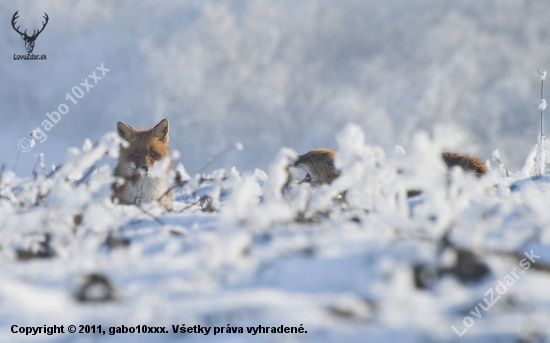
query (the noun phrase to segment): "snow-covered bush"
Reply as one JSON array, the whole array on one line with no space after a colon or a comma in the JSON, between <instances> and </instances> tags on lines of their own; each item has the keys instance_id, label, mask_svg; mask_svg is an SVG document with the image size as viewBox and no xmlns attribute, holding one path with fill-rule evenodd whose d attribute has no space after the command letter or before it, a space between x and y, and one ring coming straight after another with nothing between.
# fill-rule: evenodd
<instances>
[{"instance_id":1,"label":"snow-covered bush","mask_svg":"<svg viewBox=\"0 0 550 343\"><path fill-rule=\"evenodd\" d=\"M336 165L341 175L329 185L312 188L309 184L289 182L288 168L298 155L285 147L275 157L267 173L257 169L253 174L219 170L207 175L188 175L182 165L176 167L179 177L176 199L170 207L121 205L111 203L112 170L106 162L117 155L119 141L114 133L107 134L95 145L85 142L83 149L70 149L64 164L54 171L23 178L9 171L2 172L0 184L0 261L4 267L0 276L0 338L8 341L21 338L10 332L8 326L94 323L105 328L118 325L165 326L171 335L154 336L157 341L173 340L172 325L242 327L244 332L238 336L218 333L220 341L255 339L245 331L251 326L303 326L308 333L292 335L292 340L327 342L339 341L362 342L368 336L384 342L398 338L412 342L497 340L503 337L527 340L531 337L550 337L550 331L541 319L549 315L550 302L543 289L550 281L550 223L547 178L523 179L519 172L507 177L495 170L479 179L457 168L448 170L440 158L443 147L425 132L415 134L407 151L400 147L389 157L383 148L367 144L362 129L350 124L337 134ZM499 301L490 306L489 290L500 295ZM53 336L51 341L66 341L66 335ZM131 336L143 342L150 336ZM113 339L108 335L98 337L99 341ZM414 197L408 198L409 191L417 191Z\"/></svg>"}]
</instances>

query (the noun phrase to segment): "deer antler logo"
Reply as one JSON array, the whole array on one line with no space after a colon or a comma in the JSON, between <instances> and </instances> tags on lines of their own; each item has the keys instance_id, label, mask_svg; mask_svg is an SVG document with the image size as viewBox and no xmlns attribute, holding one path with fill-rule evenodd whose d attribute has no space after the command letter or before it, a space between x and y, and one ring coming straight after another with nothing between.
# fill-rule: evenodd
<instances>
[{"instance_id":1,"label":"deer antler logo","mask_svg":"<svg viewBox=\"0 0 550 343\"><path fill-rule=\"evenodd\" d=\"M38 30L33 30L33 34L30 36L27 35L27 29L23 32L19 31L19 26L15 27L16 23L16 19L19 18L18 15L18 11L16 11L12 18L12 19L11 23L14 30L21 35L21 36L25 42L25 47L28 54L32 53L34 48L35 41L40 33L43 31L47 24L49 19L48 15L46 13L43 17L45 20L45 22L42 22L43 26L42 29Z\"/></svg>"}]
</instances>

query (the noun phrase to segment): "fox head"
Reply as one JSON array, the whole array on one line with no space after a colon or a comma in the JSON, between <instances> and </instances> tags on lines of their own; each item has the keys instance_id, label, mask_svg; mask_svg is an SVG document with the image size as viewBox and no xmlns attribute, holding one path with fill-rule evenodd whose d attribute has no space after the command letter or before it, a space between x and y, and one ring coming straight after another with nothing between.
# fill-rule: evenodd
<instances>
[{"instance_id":1,"label":"fox head","mask_svg":"<svg viewBox=\"0 0 550 343\"><path fill-rule=\"evenodd\" d=\"M307 182L313 185L317 185L326 183L329 184L340 174L334 165L335 151L328 149L315 149L303 155L300 155L294 164L291 168L291 171L294 175L294 179L301 180L300 182Z\"/></svg>"},{"instance_id":2,"label":"fox head","mask_svg":"<svg viewBox=\"0 0 550 343\"><path fill-rule=\"evenodd\" d=\"M170 157L170 151L168 147L169 135L169 120L163 119L153 129L145 130L135 129L122 122L117 122L117 129L118 135L129 143L128 147L121 146L119 157L119 164L120 172L126 176L131 176L137 172L147 175L151 167L158 161L165 157Z\"/></svg>"}]
</instances>

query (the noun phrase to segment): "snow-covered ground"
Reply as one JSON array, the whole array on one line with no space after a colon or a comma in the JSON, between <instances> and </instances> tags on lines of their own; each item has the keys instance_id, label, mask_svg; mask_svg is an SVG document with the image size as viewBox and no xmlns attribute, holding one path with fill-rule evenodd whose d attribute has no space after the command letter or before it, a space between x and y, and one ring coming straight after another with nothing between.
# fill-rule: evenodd
<instances>
[{"instance_id":1,"label":"snow-covered ground","mask_svg":"<svg viewBox=\"0 0 550 343\"><path fill-rule=\"evenodd\" d=\"M0 37L0 97L1 101L0 162L0 342L165 342L169 341L206 342L548 342L550 310L550 175L532 179L538 173L536 139L539 129L540 83L536 69L548 69L550 38L546 0L441 1L437 0L170 1L136 0L107 1L29 0L0 3L5 32ZM110 197L119 142L114 130L119 120L136 127L151 127L164 117L170 120L170 145L186 185L176 188L176 198L168 210L151 204L140 207L112 204ZM318 147L334 148L341 176L332 183L312 190L308 184L287 184L287 165L296 155ZM491 172L480 180L457 169L447 170L438 156L444 149L480 155L491 167ZM50 21L35 43L34 54L47 54L47 61L14 61L12 55L25 53L24 41L9 25L16 10L21 28L38 29L45 11ZM10 330L64 325L64 334L28 336ZM19 152L18 143L39 127L44 135L28 152ZM122 327L164 327L169 333L108 333ZM69 325L96 325L107 334L68 333ZM183 327L210 328L209 334L172 332ZM284 326L302 333L270 333ZM57 118L55 125L46 132L43 120ZM409 190L422 190L418 197L406 198ZM209 159L225 149L225 153L203 168Z\"/></svg>"},{"instance_id":2,"label":"snow-covered ground","mask_svg":"<svg viewBox=\"0 0 550 343\"><path fill-rule=\"evenodd\" d=\"M550 339L547 319L550 315L550 252L549 179L524 178L520 172L508 177L493 162L493 170L480 180L458 168L447 171L439 156L441 145L424 133L416 134L406 154L401 147L388 157L381 147L367 145L361 127L349 124L337 136L337 166L342 173L332 184L313 189L307 183L287 183L287 165L297 153L287 148L279 150L266 172L258 169L252 173L218 170L205 178L198 174L189 178L181 166L177 167L186 181L168 210L153 204L141 206L114 205L109 198L113 173L105 159L116 157L119 145L115 132L103 136L95 146L86 141L82 149L72 149L65 163L48 177L20 178L10 171L3 172L0 187L0 256L2 264L0 290L0 341L107 342L194 341L337 342L436 342L440 341L493 342L541 342ZM13 324L22 327L64 326L64 334L31 336L11 332ZM166 327L166 334L109 333L109 327ZM105 334L67 333L68 325L100 325ZM254 333L258 326L303 328L304 333ZM173 326L180 326L210 328L208 335L173 333ZM407 198L407 190L423 190L419 196ZM528 161L524 173L535 172L535 164ZM337 197L345 191L345 202Z\"/></svg>"}]
</instances>

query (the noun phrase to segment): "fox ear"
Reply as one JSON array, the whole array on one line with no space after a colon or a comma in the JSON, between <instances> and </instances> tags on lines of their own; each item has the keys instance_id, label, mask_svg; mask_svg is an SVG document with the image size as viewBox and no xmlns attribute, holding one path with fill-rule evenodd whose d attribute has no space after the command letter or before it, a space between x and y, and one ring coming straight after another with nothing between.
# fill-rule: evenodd
<instances>
[{"instance_id":1,"label":"fox ear","mask_svg":"<svg viewBox=\"0 0 550 343\"><path fill-rule=\"evenodd\" d=\"M153 137L157 138L161 141L165 143L168 143L169 139L169 123L167 119L164 119L161 121L153 128L152 133Z\"/></svg>"},{"instance_id":2,"label":"fox ear","mask_svg":"<svg viewBox=\"0 0 550 343\"><path fill-rule=\"evenodd\" d=\"M117 125L117 131L119 136L124 139L130 142L135 138L135 135L134 131L131 127L126 124L122 122L118 122Z\"/></svg>"}]
</instances>

